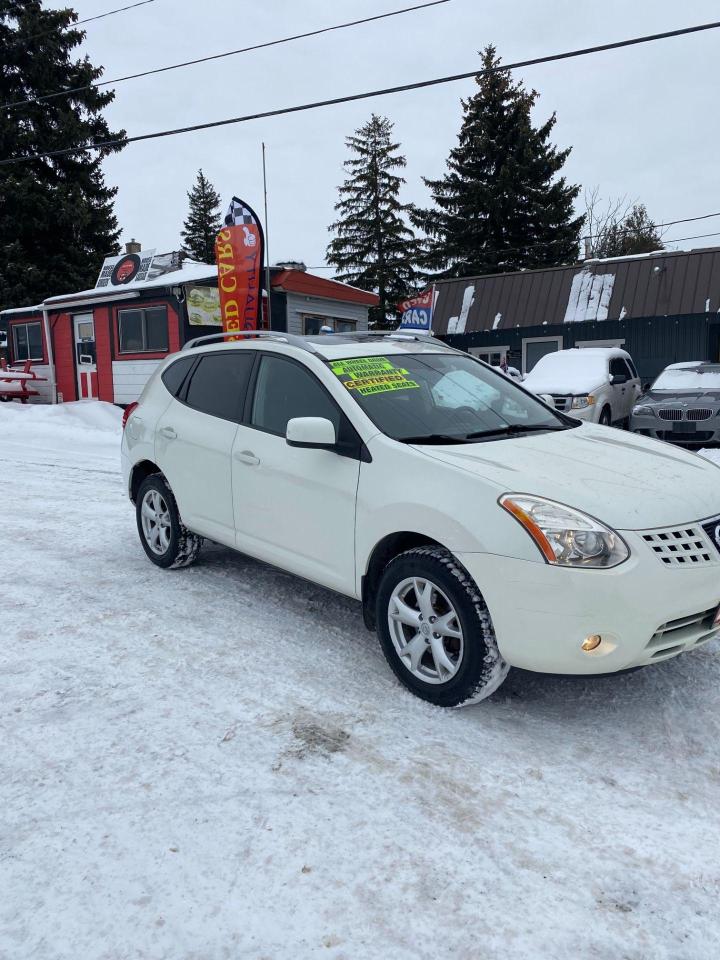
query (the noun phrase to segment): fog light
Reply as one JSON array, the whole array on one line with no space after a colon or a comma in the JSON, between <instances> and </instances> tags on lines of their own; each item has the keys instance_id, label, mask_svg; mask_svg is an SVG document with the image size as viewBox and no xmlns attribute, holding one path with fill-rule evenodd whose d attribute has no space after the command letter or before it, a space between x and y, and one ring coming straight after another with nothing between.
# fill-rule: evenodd
<instances>
[{"instance_id":1,"label":"fog light","mask_svg":"<svg viewBox=\"0 0 720 960\"><path fill-rule=\"evenodd\" d=\"M600 644L603 638L599 635L590 635L585 639L581 645L581 649L586 652L590 652L596 649Z\"/></svg>"}]
</instances>

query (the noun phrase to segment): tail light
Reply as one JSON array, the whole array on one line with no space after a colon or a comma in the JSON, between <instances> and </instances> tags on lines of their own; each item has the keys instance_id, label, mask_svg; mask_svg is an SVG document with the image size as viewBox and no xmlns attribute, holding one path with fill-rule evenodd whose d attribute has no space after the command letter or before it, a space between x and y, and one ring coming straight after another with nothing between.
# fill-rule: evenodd
<instances>
[{"instance_id":1,"label":"tail light","mask_svg":"<svg viewBox=\"0 0 720 960\"><path fill-rule=\"evenodd\" d=\"M126 426L128 420L131 415L138 406L138 402L132 402L126 406L123 412L122 419L122 429L124 430Z\"/></svg>"}]
</instances>

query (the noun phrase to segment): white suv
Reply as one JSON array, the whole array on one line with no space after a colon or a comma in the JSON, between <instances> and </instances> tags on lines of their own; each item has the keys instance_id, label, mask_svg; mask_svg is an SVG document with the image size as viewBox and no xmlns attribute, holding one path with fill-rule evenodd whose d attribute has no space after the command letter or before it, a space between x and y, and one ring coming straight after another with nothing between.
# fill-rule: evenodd
<instances>
[{"instance_id":1,"label":"white suv","mask_svg":"<svg viewBox=\"0 0 720 960\"><path fill-rule=\"evenodd\" d=\"M540 396L551 398L555 408L587 421L607 425L619 423L627 427L632 410L642 392L641 382L630 355L620 348L589 347L557 351L543 356L524 380L525 388Z\"/></svg>"},{"instance_id":2,"label":"white suv","mask_svg":"<svg viewBox=\"0 0 720 960\"><path fill-rule=\"evenodd\" d=\"M720 474L716 466L680 449L576 420L555 411L487 364L421 335L336 335L305 338L268 333L234 343L194 343L163 363L127 414L122 444L124 474L145 553L158 566L175 569L196 560L203 538L221 543L361 601L366 625L377 630L386 658L399 679L416 694L441 706L455 706L484 698L500 685L512 665L536 671L571 674L606 673L659 662L720 635Z\"/></svg>"}]
</instances>

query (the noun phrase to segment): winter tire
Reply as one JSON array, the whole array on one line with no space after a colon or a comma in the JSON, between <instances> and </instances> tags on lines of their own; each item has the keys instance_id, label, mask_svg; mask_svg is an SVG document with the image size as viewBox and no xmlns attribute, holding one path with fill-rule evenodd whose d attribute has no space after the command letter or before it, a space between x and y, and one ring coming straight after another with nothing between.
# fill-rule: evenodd
<instances>
[{"instance_id":1,"label":"winter tire","mask_svg":"<svg viewBox=\"0 0 720 960\"><path fill-rule=\"evenodd\" d=\"M175 569L188 566L196 560L202 544L202 538L191 532L182 523L174 496L164 477L160 474L153 474L145 479L140 486L136 500L136 514L138 530L143 548L151 561L162 568Z\"/></svg>"},{"instance_id":2,"label":"winter tire","mask_svg":"<svg viewBox=\"0 0 720 960\"><path fill-rule=\"evenodd\" d=\"M599 420L599 424L607 426L612 426L612 416L610 407L606 406L602 410Z\"/></svg>"},{"instance_id":3,"label":"winter tire","mask_svg":"<svg viewBox=\"0 0 720 960\"><path fill-rule=\"evenodd\" d=\"M450 552L443 548L429 546L415 548L397 556L385 568L379 584L376 613L380 643L390 666L400 681L416 695L439 706L454 707L475 703L491 695L505 681L509 668L499 653L489 612L477 586L465 569Z\"/></svg>"}]
</instances>

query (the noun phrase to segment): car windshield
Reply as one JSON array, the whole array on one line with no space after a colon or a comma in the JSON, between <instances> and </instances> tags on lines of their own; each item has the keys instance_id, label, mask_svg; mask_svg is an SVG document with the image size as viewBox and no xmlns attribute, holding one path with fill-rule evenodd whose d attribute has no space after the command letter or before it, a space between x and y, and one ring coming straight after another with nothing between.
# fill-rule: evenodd
<instances>
[{"instance_id":1,"label":"car windshield","mask_svg":"<svg viewBox=\"0 0 720 960\"><path fill-rule=\"evenodd\" d=\"M720 391L720 364L708 364L682 368L669 368L663 371L654 382L651 389L655 391L667 391L671 392L680 391L700 392L709 390Z\"/></svg>"},{"instance_id":2,"label":"car windshield","mask_svg":"<svg viewBox=\"0 0 720 960\"><path fill-rule=\"evenodd\" d=\"M375 424L387 435L397 440L408 442L447 443L477 442L528 433L565 429L576 424L553 412L502 374L466 355L455 353L420 353L416 354L360 357L328 361L329 367Z\"/></svg>"}]
</instances>

